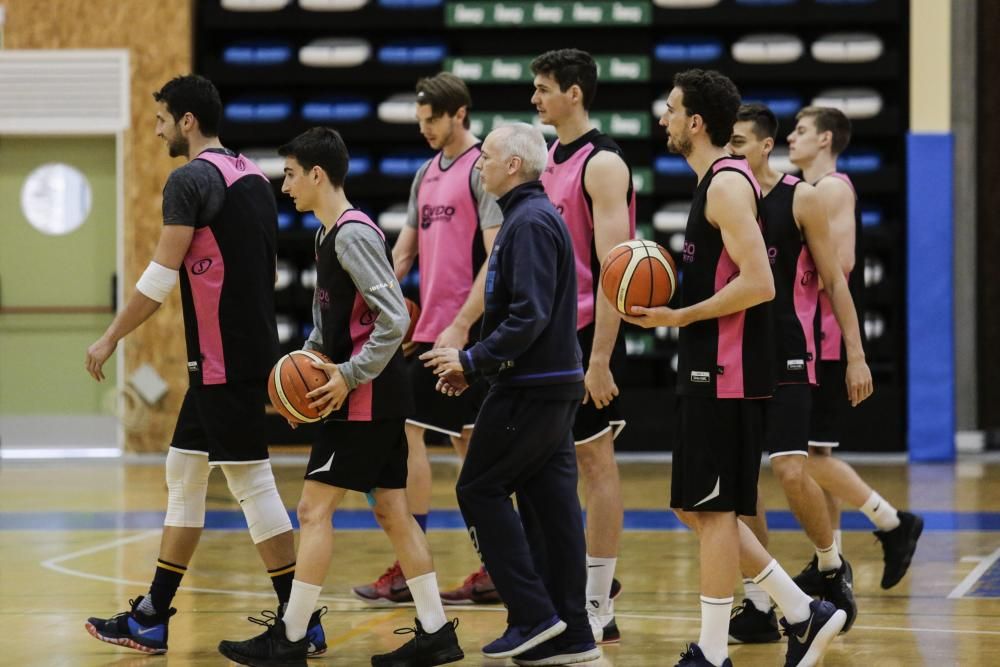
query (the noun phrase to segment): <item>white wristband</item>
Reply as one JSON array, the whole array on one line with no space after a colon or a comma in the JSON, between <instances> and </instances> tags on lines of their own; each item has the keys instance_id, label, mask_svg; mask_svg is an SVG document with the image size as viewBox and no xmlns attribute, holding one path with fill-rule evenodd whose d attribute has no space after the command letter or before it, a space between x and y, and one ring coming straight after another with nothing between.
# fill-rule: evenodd
<instances>
[{"instance_id":1,"label":"white wristband","mask_svg":"<svg viewBox=\"0 0 1000 667\"><path fill-rule=\"evenodd\" d=\"M147 297L162 304L171 292L178 279L179 274L178 270L169 269L155 262L150 263L136 284L136 288Z\"/></svg>"}]
</instances>

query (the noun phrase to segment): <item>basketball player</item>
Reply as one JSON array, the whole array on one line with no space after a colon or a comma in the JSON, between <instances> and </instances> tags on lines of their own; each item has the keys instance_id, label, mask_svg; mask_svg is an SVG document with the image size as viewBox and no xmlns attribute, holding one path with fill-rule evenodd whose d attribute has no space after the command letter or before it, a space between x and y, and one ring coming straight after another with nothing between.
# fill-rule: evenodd
<instances>
[{"instance_id":1,"label":"basketball player","mask_svg":"<svg viewBox=\"0 0 1000 667\"><path fill-rule=\"evenodd\" d=\"M586 392L574 425L574 438L587 512L587 608L596 641L603 644L620 641L620 633L614 619L612 589L623 522L623 509L618 468L614 456L614 439L626 425L618 409L615 371L625 355L623 336L619 335L620 320L607 300L595 298L601 261L613 247L635 236L635 199L630 170L614 140L591 127L588 112L597 90L597 67L589 53L575 49L562 49L541 54L532 63L535 92L531 99L542 123L554 126L558 138L550 147L542 184L569 228L576 257L578 308L578 336L583 355Z\"/></svg>"},{"instance_id":2,"label":"basketball player","mask_svg":"<svg viewBox=\"0 0 1000 667\"><path fill-rule=\"evenodd\" d=\"M846 389L852 405L857 405L872 393L872 378L865 359L856 311L830 238L825 207L813 187L796 177L775 171L768 162L777 135L778 121L774 114L763 104L741 105L728 147L729 153L746 159L762 191L761 211L764 222L764 236L774 278L776 295L772 306L775 323L774 348L778 386L765 408L765 448L792 510L815 547L819 570L824 578L823 597L848 613L844 629L848 631L856 616L851 565L838 554L822 490L806 472L809 432L811 387L816 384L816 352L814 322L818 296L818 279L822 280L842 329L847 350ZM780 637L777 621L765 591L750 580L744 580L747 598L730 619L730 638L742 642L777 641ZM766 519L759 501L757 515L746 520L762 544L767 545Z\"/></svg>"},{"instance_id":3,"label":"basketball player","mask_svg":"<svg viewBox=\"0 0 1000 667\"><path fill-rule=\"evenodd\" d=\"M761 191L745 159L730 157L726 151L741 100L734 84L716 71L691 70L676 74L660 124L667 129L669 151L682 154L698 178L685 235L680 309L635 307L627 320L644 327L680 326L678 375L679 425L672 469L671 505L680 518L698 533L700 548L701 633L697 644L690 644L679 666L729 666L727 639L733 588L740 570L771 595L785 615L781 622L789 638L785 665L814 665L843 626L847 615L828 601L814 601L799 589L736 515L754 516L766 401L774 392L773 325L769 303L776 293L759 222Z\"/></svg>"},{"instance_id":4,"label":"basketball player","mask_svg":"<svg viewBox=\"0 0 1000 667\"><path fill-rule=\"evenodd\" d=\"M348 151L338 132L328 128L312 128L278 149L285 160L283 191L292 198L298 211L313 211L322 223L316 237L317 279L314 301L318 318L308 347L319 349L334 362L313 364L329 373L329 383L309 393L310 407L325 411L317 443L313 446L298 507L300 526L298 565L288 605L282 617L261 621L269 628L259 636L243 642L222 641L219 651L240 664L265 665L304 664L307 651L306 627L330 565L333 547L332 515L350 489L366 494L402 565L417 610L414 638L392 653L372 657L372 665L402 667L446 664L464 658L454 630L455 624L445 618L427 539L410 513L405 494L407 450L403 423L413 407L400 344L410 322L383 233L367 215L352 207L343 188L348 166Z\"/></svg>"},{"instance_id":5,"label":"basketball player","mask_svg":"<svg viewBox=\"0 0 1000 667\"><path fill-rule=\"evenodd\" d=\"M577 296L572 242L566 226L538 180L546 165L546 145L539 129L522 123L500 127L487 136L477 165L484 188L498 197L504 220L488 264L482 339L469 349L437 348L421 356L441 379L440 388L452 395L452 387L483 374L492 384L479 414L457 486L459 506L473 541L508 609L507 630L482 650L488 659L513 657L517 665L565 665L600 658L584 609L585 577L585 546L572 433L574 417L584 393L584 374L576 338ZM511 494L516 494L520 517L511 504Z\"/></svg>"},{"instance_id":6,"label":"basketball player","mask_svg":"<svg viewBox=\"0 0 1000 667\"><path fill-rule=\"evenodd\" d=\"M449 72L418 80L416 113L424 138L438 153L417 171L412 185L405 225L392 249L396 280L406 277L419 254L421 313L413 333L416 356L434 347L464 347L478 338L477 324L483 310L484 258L488 256L502 219L494 197L484 192L474 165L480 154L480 141L469 131L471 98L466 83ZM422 363L410 364L416 413L406 423L406 435L409 448L407 494L415 518L425 532L431 496L431 470L424 441L425 429L448 435L460 458L464 458L483 390L481 381L459 397L450 399L434 390L436 378ZM378 603L403 603L413 601L396 562L373 584L355 587L352 591L362 600ZM441 593L445 604L494 603L501 602L487 572L481 568L468 577L458 589Z\"/></svg>"},{"instance_id":7,"label":"basketball player","mask_svg":"<svg viewBox=\"0 0 1000 667\"><path fill-rule=\"evenodd\" d=\"M860 478L849 464L832 456L832 448L839 446L839 434L846 404L842 383L845 372L845 351L841 330L833 314L828 290L823 289L819 301L820 332L818 375L819 385L814 391L807 471L826 492L831 522L839 539L840 529L840 499L860 509L876 528L874 534L883 546L884 568L880 586L884 589L892 588L905 576L923 528L923 519L906 511L898 511ZM837 158L848 146L851 134L851 122L840 110L824 107L806 107L796 115L796 128L787 136L791 161L802 170L804 180L814 185L827 210L831 237L856 306L861 311L864 286L861 215L853 185L847 175L837 171ZM815 558L796 579L805 590L816 594L821 579Z\"/></svg>"},{"instance_id":8,"label":"basketball player","mask_svg":"<svg viewBox=\"0 0 1000 667\"><path fill-rule=\"evenodd\" d=\"M221 466L231 492L245 514L251 537L265 564L281 606L288 602L296 566L292 525L275 485L264 436L266 377L279 354L273 301L277 226L276 206L269 181L252 162L223 147L217 135L223 109L217 89L207 79L193 75L174 78L153 95L158 104L156 134L165 142L171 157L184 157L188 162L171 173L163 192L163 228L152 259L126 305L101 338L87 349L86 369L98 381L103 380L102 366L115 350L118 341L153 315L180 279L190 382L166 459L167 508L157 565L149 593L132 601L130 610L108 619L90 618L85 627L95 638L148 653L166 653L169 618L177 611L170 606L203 531L208 480L212 467ZM316 656L326 649L318 613L309 622L307 652Z\"/></svg>"}]
</instances>

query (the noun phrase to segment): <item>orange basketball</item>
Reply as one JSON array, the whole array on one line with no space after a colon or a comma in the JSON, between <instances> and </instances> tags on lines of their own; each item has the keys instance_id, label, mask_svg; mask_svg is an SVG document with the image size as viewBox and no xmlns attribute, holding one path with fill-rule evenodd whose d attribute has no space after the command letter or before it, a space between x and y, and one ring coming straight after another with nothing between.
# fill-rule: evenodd
<instances>
[{"instance_id":1,"label":"orange basketball","mask_svg":"<svg viewBox=\"0 0 1000 667\"><path fill-rule=\"evenodd\" d=\"M404 298L405 303L410 320L409 326L405 334L402 342L405 344L411 341L413 334L420 316L421 310L419 305L415 302L407 298Z\"/></svg>"},{"instance_id":2,"label":"orange basketball","mask_svg":"<svg viewBox=\"0 0 1000 667\"><path fill-rule=\"evenodd\" d=\"M605 296L621 314L631 315L631 306L654 307L667 305L676 291L677 283L676 267L668 251L653 241L643 240L630 240L617 245L608 253L601 266L600 284Z\"/></svg>"},{"instance_id":3,"label":"orange basketball","mask_svg":"<svg viewBox=\"0 0 1000 667\"><path fill-rule=\"evenodd\" d=\"M312 423L320 420L320 412L308 406L313 400L306 397L308 393L328 383L329 377L325 371L312 366L313 362L332 362L329 358L318 351L306 350L297 350L281 357L272 369L268 381L268 394L275 409L288 420L300 423Z\"/></svg>"}]
</instances>

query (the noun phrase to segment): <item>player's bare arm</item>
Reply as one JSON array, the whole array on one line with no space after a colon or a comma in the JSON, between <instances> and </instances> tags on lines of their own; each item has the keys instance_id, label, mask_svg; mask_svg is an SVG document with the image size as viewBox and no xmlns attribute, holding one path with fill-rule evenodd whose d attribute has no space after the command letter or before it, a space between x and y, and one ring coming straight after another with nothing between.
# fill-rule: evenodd
<instances>
[{"instance_id":1,"label":"player's bare arm","mask_svg":"<svg viewBox=\"0 0 1000 667\"><path fill-rule=\"evenodd\" d=\"M608 151L601 151L588 162L584 177L584 186L592 201L595 245L598 257L604 258L616 244L629 240L629 211L627 198L630 178L628 167L619 155ZM619 392L610 368L610 357L620 326L620 318L607 299L597 298L595 302L595 329L593 346L585 379L585 394L584 401L593 400L597 408L603 409Z\"/></svg>"},{"instance_id":2,"label":"player's bare arm","mask_svg":"<svg viewBox=\"0 0 1000 667\"><path fill-rule=\"evenodd\" d=\"M800 226L807 245L832 306L833 312L842 331L847 353L846 385L850 402L855 407L873 393L873 383L861 341L860 327L855 306L846 281L830 232L824 203L814 187L804 183L797 186L793 201L793 213ZM853 235L853 215L851 227Z\"/></svg>"},{"instance_id":3,"label":"player's bare arm","mask_svg":"<svg viewBox=\"0 0 1000 667\"><path fill-rule=\"evenodd\" d=\"M96 381L103 381L105 377L102 370L103 365L114 352L119 340L146 321L160 307L160 302L144 294L137 288L123 309L118 314L103 335L88 348L85 363L86 370ZM185 225L164 225L151 263L163 269L176 272L179 268L190 246L195 228Z\"/></svg>"},{"instance_id":4,"label":"player's bare arm","mask_svg":"<svg viewBox=\"0 0 1000 667\"><path fill-rule=\"evenodd\" d=\"M418 254L418 232L416 228L405 225L393 245L392 252L393 266L396 278L400 282L409 272Z\"/></svg>"},{"instance_id":5,"label":"player's bare arm","mask_svg":"<svg viewBox=\"0 0 1000 667\"><path fill-rule=\"evenodd\" d=\"M707 194L706 216L710 224L719 228L726 251L738 268L735 277L709 299L680 309L665 307L652 308L632 307L637 316L625 317L628 321L647 328L661 326L682 327L697 321L714 319L747 309L774 298L774 283L761 230L755 217L754 191L747 179L736 172L721 172L714 177Z\"/></svg>"},{"instance_id":6,"label":"player's bare arm","mask_svg":"<svg viewBox=\"0 0 1000 667\"><path fill-rule=\"evenodd\" d=\"M855 227L855 215L856 197L851 187L838 178L825 178L815 186L816 191L826 208L831 239L839 260L842 272L846 275L854 269Z\"/></svg>"}]
</instances>

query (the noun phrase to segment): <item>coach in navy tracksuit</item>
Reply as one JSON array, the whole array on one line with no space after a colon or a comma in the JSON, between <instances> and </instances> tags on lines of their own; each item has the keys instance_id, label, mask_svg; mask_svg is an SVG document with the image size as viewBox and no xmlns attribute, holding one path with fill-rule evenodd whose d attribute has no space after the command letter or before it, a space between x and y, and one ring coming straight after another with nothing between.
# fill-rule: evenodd
<instances>
[{"instance_id":1,"label":"coach in navy tracksuit","mask_svg":"<svg viewBox=\"0 0 1000 667\"><path fill-rule=\"evenodd\" d=\"M558 656L575 662L599 658L585 612L585 541L577 488L577 471L572 433L575 412L584 395L583 372L576 332L576 284L572 243L565 224L538 180L548 156L542 134L530 125L517 124L500 127L487 137L477 164L485 190L497 196L504 218L490 257L485 289L485 308L480 341L466 351L437 348L420 357L439 374L439 390L454 394L472 376L485 375L492 385L479 414L457 486L458 501L471 536L508 610L508 629L503 636L482 649L489 658L516 657L516 664L550 664ZM516 494L521 519L510 500ZM529 546L526 533L538 538Z\"/></svg>"}]
</instances>

